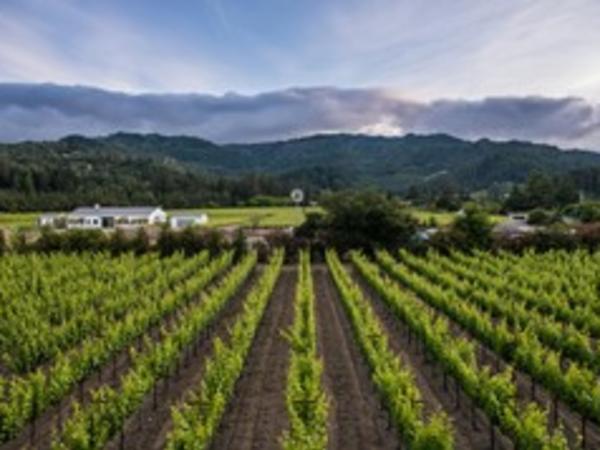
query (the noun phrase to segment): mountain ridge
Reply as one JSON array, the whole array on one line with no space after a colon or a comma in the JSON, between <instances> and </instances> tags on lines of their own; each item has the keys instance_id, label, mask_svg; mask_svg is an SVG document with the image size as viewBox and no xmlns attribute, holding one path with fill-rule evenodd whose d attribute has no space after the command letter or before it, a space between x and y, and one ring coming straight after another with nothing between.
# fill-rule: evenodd
<instances>
[{"instance_id":1,"label":"mountain ridge","mask_svg":"<svg viewBox=\"0 0 600 450\"><path fill-rule=\"evenodd\" d=\"M202 169L215 170L220 173L233 174L256 171L282 175L289 171L308 170L315 168L328 168L342 176L356 181L355 186L371 185L393 191L404 191L411 185L420 183L430 175L445 170L455 178L463 180L468 189L484 188L495 182L523 182L531 170L554 173L600 165L600 154L590 151L575 149L564 150L556 146L516 140L498 141L487 139L469 141L446 134L420 135L410 134L400 137L339 133L335 134L317 134L294 139L245 144L216 144L206 140L187 137L177 138L151 135L153 139L159 139L170 144L168 148L164 146L153 149L159 153L165 153L178 160L185 160L199 165ZM115 134L107 137L107 142L115 143ZM173 142L184 142L184 149Z\"/></svg>"},{"instance_id":2,"label":"mountain ridge","mask_svg":"<svg viewBox=\"0 0 600 450\"><path fill-rule=\"evenodd\" d=\"M248 183L232 188L237 194L226 198L245 198L246 193L277 195L285 194L290 187L299 186L314 193L324 189L375 188L395 193L406 193L411 187L442 182L464 191L484 190L498 184L511 184L524 182L532 171L538 171L553 175L568 175L575 171L600 170L600 153L582 150L563 150L555 146L524 141L495 141L488 139L469 141L445 134L422 135L410 134L401 137L377 136L344 133L311 135L302 138L245 144L220 144L190 136L171 136L121 132L99 137L71 135L55 141L27 141L15 144L0 144L0 191L46 193L48 189L63 193L63 184L82 192L82 198L93 200L96 189L90 180L110 184L102 191L114 193L120 199L144 198L145 191L153 192L149 198L163 199L163 186L171 200L178 195L189 199L176 204L192 204L188 190L196 189L196 198L224 199L217 194L220 184L244 178L263 177L260 188L250 189ZM215 195L201 196L205 189L213 189ZM122 196L123 185L132 193ZM99 169L115 176L98 174ZM596 183L592 173L587 180ZM155 180L148 186L148 177Z\"/></svg>"}]
</instances>

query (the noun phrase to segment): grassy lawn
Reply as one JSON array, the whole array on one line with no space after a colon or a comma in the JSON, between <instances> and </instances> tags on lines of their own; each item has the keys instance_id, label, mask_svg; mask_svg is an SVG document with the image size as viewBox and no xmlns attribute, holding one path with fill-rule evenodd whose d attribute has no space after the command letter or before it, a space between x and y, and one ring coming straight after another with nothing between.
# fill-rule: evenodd
<instances>
[{"instance_id":1,"label":"grassy lawn","mask_svg":"<svg viewBox=\"0 0 600 450\"><path fill-rule=\"evenodd\" d=\"M209 217L209 226L216 227L233 225L273 227L298 226L305 220L305 213L313 211L319 211L319 207L309 207L304 209L293 207L233 207L231 208L205 208L194 210L200 212L206 212ZM28 228L36 226L40 212L29 212L25 213L0 213L0 228ZM168 210L167 213L175 213L180 212L180 210ZM187 209L184 211L195 211Z\"/></svg>"},{"instance_id":2,"label":"grassy lawn","mask_svg":"<svg viewBox=\"0 0 600 450\"><path fill-rule=\"evenodd\" d=\"M197 211L207 212L209 219L209 225L212 227L218 227L230 225L273 227L298 226L305 220L305 213L319 211L319 207L309 207L304 209L295 207L234 207L232 208L214 208L198 209ZM175 210L167 212L178 212Z\"/></svg>"},{"instance_id":3,"label":"grassy lawn","mask_svg":"<svg viewBox=\"0 0 600 450\"><path fill-rule=\"evenodd\" d=\"M454 219L457 213L453 212L446 212L432 211L414 208L412 208L408 211L414 216L421 222L426 223L432 218L434 218L438 226L444 226L450 224ZM506 217L501 215L490 215L490 219L494 224L499 223L507 219Z\"/></svg>"},{"instance_id":4,"label":"grassy lawn","mask_svg":"<svg viewBox=\"0 0 600 450\"><path fill-rule=\"evenodd\" d=\"M439 226L443 226L451 223L454 219L456 213L448 212L440 212L430 211L413 208L412 207L409 211L412 215L420 221L420 222L427 223L433 218Z\"/></svg>"},{"instance_id":5,"label":"grassy lawn","mask_svg":"<svg viewBox=\"0 0 600 450\"><path fill-rule=\"evenodd\" d=\"M0 213L0 228L15 228L24 227L29 228L33 227L37 225L37 219L41 213L35 212L27 212L25 213Z\"/></svg>"},{"instance_id":6,"label":"grassy lawn","mask_svg":"<svg viewBox=\"0 0 600 450\"><path fill-rule=\"evenodd\" d=\"M186 211L198 211L206 212L209 217L209 227L219 227L231 225L271 227L298 226L305 220L305 213L321 211L320 207L310 207L303 209L295 207L234 207L230 208L206 208ZM36 212L26 213L0 213L0 228L30 228L36 226L38 216L42 213ZM449 224L455 218L455 213L430 211L418 209L411 209L410 212L421 221L426 223L432 216L440 226ZM505 219L503 216L491 216L492 222L497 223ZM176 213L180 210L168 210L167 213Z\"/></svg>"}]
</instances>

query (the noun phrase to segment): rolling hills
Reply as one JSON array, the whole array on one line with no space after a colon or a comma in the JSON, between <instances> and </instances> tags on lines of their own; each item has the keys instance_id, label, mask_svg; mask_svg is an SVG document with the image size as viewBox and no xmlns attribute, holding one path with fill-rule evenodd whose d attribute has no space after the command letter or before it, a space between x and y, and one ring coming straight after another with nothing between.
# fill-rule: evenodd
<instances>
[{"instance_id":1,"label":"rolling hills","mask_svg":"<svg viewBox=\"0 0 600 450\"><path fill-rule=\"evenodd\" d=\"M300 177L326 171L343 184L359 185L372 185L394 191L402 191L412 184L418 184L434 174L445 171L471 188L482 188L494 182L519 182L524 180L530 171L537 170L554 173L600 165L600 154L587 151L565 151L553 146L518 141L496 142L485 139L472 142L441 134L421 136L409 134L403 137L384 137L341 134L312 136L284 141L250 144L218 145L199 138L119 133L102 138L94 139L71 137L63 141L75 143L78 139L82 148L110 150L141 157L168 158L183 164L190 164L198 169L226 175L236 175L253 172Z\"/></svg>"},{"instance_id":2,"label":"rolling hills","mask_svg":"<svg viewBox=\"0 0 600 450\"><path fill-rule=\"evenodd\" d=\"M118 133L102 137L69 136L57 141L27 142L0 145L0 209L29 209L41 203L60 208L76 203L99 201L106 203L158 202L171 207L184 207L206 203L221 204L240 203L254 194L284 195L291 186L302 186L311 191L356 187L374 187L394 192L405 192L410 186L425 183L441 174L468 190L484 189L495 183L522 182L534 170L554 174L566 174L572 171L600 167L600 154L588 151L572 150L567 151L551 146L519 141L497 142L485 139L473 142L463 140L447 135L407 135L403 137L384 137L342 134L318 135L284 141L249 144L219 145L200 138L151 134Z\"/></svg>"}]
</instances>

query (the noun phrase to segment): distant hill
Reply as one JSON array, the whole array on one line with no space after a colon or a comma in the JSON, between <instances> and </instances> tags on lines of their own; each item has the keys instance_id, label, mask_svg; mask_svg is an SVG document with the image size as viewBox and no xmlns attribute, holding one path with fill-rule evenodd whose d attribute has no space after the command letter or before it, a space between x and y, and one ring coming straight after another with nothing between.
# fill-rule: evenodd
<instances>
[{"instance_id":1,"label":"distant hill","mask_svg":"<svg viewBox=\"0 0 600 450\"><path fill-rule=\"evenodd\" d=\"M532 170L554 173L564 173L570 170L600 165L600 154L587 151L565 151L553 146L518 141L496 142L485 139L472 142L441 134L422 136L408 134L403 137L379 137L343 134L310 136L305 138L254 144L218 145L202 139L187 137L171 137L121 133L89 141L91 145L139 156L165 157L205 170L232 175L248 172L259 172L275 175L289 175L293 178L298 177L318 178L320 174L327 174L342 184L358 186L371 185L394 191L405 191L410 185L421 183L437 173L444 172L459 180L469 189L484 188L494 182L522 182Z\"/></svg>"},{"instance_id":2,"label":"distant hill","mask_svg":"<svg viewBox=\"0 0 600 450\"><path fill-rule=\"evenodd\" d=\"M384 137L342 134L318 135L292 140L251 144L220 145L194 137L173 137L150 134L118 133L104 137L92 138L72 136L53 142L26 142L0 145L0 208L8 209L6 198L17 196L21 206L27 196L29 204L45 195L68 196L75 201L110 199L112 195L115 201L174 203L178 206L209 202L218 203L243 200L244 195L219 195L212 191L225 183L230 190L245 190L251 182L259 193L279 194L295 184L312 190L371 186L395 192L405 192L410 186L425 183L441 174L454 180L467 190L483 189L495 183L522 182L532 170L563 175L575 170L600 166L600 154L587 151L565 151L553 146L514 141L496 142L485 139L472 142L441 134L424 136ZM64 197L59 203L69 202Z\"/></svg>"}]
</instances>

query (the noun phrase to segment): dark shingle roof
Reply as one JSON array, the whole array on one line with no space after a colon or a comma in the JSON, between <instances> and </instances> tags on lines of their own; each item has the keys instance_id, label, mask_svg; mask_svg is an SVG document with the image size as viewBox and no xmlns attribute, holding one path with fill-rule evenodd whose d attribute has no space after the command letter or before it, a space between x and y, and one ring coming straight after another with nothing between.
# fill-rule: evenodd
<instances>
[{"instance_id":1,"label":"dark shingle roof","mask_svg":"<svg viewBox=\"0 0 600 450\"><path fill-rule=\"evenodd\" d=\"M132 207L95 207L81 207L77 208L71 212L71 215L80 216L148 216L158 209L159 207L150 206Z\"/></svg>"}]
</instances>

